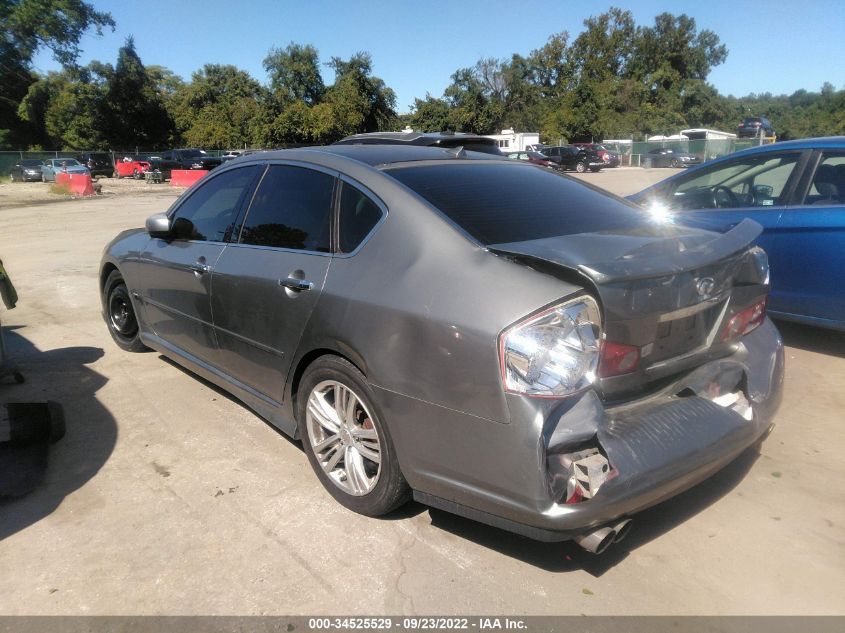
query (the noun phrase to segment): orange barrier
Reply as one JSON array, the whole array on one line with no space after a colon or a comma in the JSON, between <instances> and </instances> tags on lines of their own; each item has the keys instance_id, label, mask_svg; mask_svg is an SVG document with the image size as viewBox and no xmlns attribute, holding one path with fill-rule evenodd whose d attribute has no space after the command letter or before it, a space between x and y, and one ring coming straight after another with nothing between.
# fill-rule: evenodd
<instances>
[{"instance_id":1,"label":"orange barrier","mask_svg":"<svg viewBox=\"0 0 845 633\"><path fill-rule=\"evenodd\" d=\"M92 180L89 174L69 174L65 172L58 172L56 175L56 185L67 187L70 192L81 197L90 196L95 195Z\"/></svg>"},{"instance_id":2,"label":"orange barrier","mask_svg":"<svg viewBox=\"0 0 845 633\"><path fill-rule=\"evenodd\" d=\"M170 186L181 186L188 187L204 177L210 170L171 170Z\"/></svg>"}]
</instances>

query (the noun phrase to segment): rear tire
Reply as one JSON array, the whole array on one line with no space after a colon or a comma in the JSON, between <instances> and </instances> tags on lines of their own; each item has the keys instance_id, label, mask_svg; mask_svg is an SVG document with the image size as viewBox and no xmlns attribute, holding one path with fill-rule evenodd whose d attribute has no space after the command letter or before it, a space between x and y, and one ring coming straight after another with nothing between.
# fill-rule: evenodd
<instances>
[{"instance_id":1,"label":"rear tire","mask_svg":"<svg viewBox=\"0 0 845 633\"><path fill-rule=\"evenodd\" d=\"M677 158L673 158L671 161L670 166L673 168L679 168L680 166L680 162Z\"/></svg>"},{"instance_id":2,"label":"rear tire","mask_svg":"<svg viewBox=\"0 0 845 633\"><path fill-rule=\"evenodd\" d=\"M578 173L584 173L587 171L588 167L586 163L582 161L577 163L575 167L575 171Z\"/></svg>"},{"instance_id":3,"label":"rear tire","mask_svg":"<svg viewBox=\"0 0 845 633\"><path fill-rule=\"evenodd\" d=\"M140 332L130 292L119 270L114 270L109 275L103 288L103 306L109 332L117 345L123 350L131 352L140 352L149 349L140 341Z\"/></svg>"},{"instance_id":4,"label":"rear tire","mask_svg":"<svg viewBox=\"0 0 845 633\"><path fill-rule=\"evenodd\" d=\"M350 510L368 516L380 516L390 512L406 502L410 496L410 489L401 471L389 431L374 400L372 391L360 371L348 361L338 356L326 355L315 360L303 374L297 393L296 415L300 438L309 461L319 480L336 501Z\"/></svg>"}]
</instances>

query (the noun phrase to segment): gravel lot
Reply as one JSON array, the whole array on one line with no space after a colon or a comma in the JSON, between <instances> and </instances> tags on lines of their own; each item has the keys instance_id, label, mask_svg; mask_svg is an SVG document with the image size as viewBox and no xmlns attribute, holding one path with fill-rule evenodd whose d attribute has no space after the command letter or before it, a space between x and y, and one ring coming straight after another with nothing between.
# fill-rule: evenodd
<instances>
[{"instance_id":1,"label":"gravel lot","mask_svg":"<svg viewBox=\"0 0 845 633\"><path fill-rule=\"evenodd\" d=\"M843 432L845 341L843 334L785 324L781 328L788 347L786 392L774 432L758 454L747 452L712 479L681 496L636 516L630 537L600 557L589 555L572 544L540 544L413 503L384 520L368 519L344 510L321 488L300 448L232 398L154 353L130 355L119 350L110 340L98 309L97 269L102 246L122 229L141 225L149 214L165 210L180 191L166 186L101 178L103 194L93 199L53 202L42 185L0 185L0 254L21 295L17 310L0 312L8 344L29 380L23 385L0 385L0 401L56 399L65 405L68 435L52 449L46 483L28 497L0 503L0 614L677 614L842 614L845 609L845 444ZM671 174L671 170L616 169L580 177L623 195Z\"/></svg>"}]
</instances>

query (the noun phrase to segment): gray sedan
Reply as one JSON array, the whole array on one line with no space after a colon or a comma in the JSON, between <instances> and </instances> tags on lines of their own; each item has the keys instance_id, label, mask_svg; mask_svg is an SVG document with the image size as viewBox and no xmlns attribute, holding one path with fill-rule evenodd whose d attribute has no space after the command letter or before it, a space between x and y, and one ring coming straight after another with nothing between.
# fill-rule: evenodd
<instances>
[{"instance_id":1,"label":"gray sedan","mask_svg":"<svg viewBox=\"0 0 845 633\"><path fill-rule=\"evenodd\" d=\"M769 271L765 253L752 245L761 227L747 220L724 234L672 225L619 199L547 169L458 149L377 145L340 145L256 154L232 160L189 189L167 212L149 217L145 228L125 231L106 247L99 272L104 318L117 345L132 352L152 348L235 395L278 428L301 441L316 475L336 501L357 512L373 516L388 513L410 498L545 542L572 539L596 553L626 535L633 514L699 483L765 436L780 401L783 371L783 343L765 313Z\"/></svg>"}]
</instances>

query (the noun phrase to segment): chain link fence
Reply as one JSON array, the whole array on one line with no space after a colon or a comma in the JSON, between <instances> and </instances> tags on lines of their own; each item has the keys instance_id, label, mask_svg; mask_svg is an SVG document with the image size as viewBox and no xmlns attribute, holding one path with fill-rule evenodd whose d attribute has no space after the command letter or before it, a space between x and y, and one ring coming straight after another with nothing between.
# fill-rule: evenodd
<instances>
[{"instance_id":1,"label":"chain link fence","mask_svg":"<svg viewBox=\"0 0 845 633\"><path fill-rule=\"evenodd\" d=\"M748 148L769 142L773 142L773 139L747 138L727 138L725 139L698 139L694 140L674 139L669 139L650 141L606 141L602 143L607 149L620 155L621 164L626 166L647 167L649 152L661 148L670 148L676 151L685 152L696 155L704 162Z\"/></svg>"}]
</instances>

